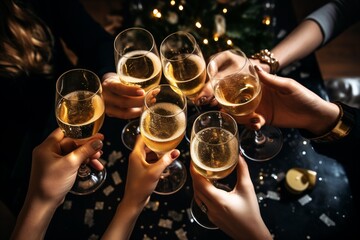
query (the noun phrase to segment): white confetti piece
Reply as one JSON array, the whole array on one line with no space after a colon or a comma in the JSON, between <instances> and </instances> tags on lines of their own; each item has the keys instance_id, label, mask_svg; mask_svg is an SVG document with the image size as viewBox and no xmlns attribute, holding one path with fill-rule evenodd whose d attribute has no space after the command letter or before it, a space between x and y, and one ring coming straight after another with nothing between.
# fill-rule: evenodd
<instances>
[{"instance_id":1,"label":"white confetti piece","mask_svg":"<svg viewBox=\"0 0 360 240\"><path fill-rule=\"evenodd\" d=\"M312 198L308 195L307 194L302 197L298 199L298 202L303 206L310 202L311 200L312 202Z\"/></svg>"},{"instance_id":2,"label":"white confetti piece","mask_svg":"<svg viewBox=\"0 0 360 240\"><path fill-rule=\"evenodd\" d=\"M113 187L110 185L108 186L105 188L104 187L103 193L107 196L108 196L114 191L114 187Z\"/></svg>"},{"instance_id":3,"label":"white confetti piece","mask_svg":"<svg viewBox=\"0 0 360 240\"><path fill-rule=\"evenodd\" d=\"M160 219L158 225L159 226L164 228L171 229L172 227L172 223L174 222L169 219Z\"/></svg>"},{"instance_id":4,"label":"white confetti piece","mask_svg":"<svg viewBox=\"0 0 360 240\"><path fill-rule=\"evenodd\" d=\"M122 180L119 173L116 171L111 174L113 175L111 175L115 185L120 185L118 184L122 183Z\"/></svg>"},{"instance_id":5,"label":"white confetti piece","mask_svg":"<svg viewBox=\"0 0 360 240\"><path fill-rule=\"evenodd\" d=\"M323 213L323 214L320 215L319 219L325 223L328 227L333 226L335 226L336 225L334 221L330 219L327 215Z\"/></svg>"}]
</instances>

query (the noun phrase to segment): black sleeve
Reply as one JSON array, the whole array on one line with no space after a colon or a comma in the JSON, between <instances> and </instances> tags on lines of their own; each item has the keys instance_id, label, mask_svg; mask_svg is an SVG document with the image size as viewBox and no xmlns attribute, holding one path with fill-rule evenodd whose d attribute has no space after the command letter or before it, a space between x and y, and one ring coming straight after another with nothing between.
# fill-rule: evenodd
<instances>
[{"instance_id":1,"label":"black sleeve","mask_svg":"<svg viewBox=\"0 0 360 240\"><path fill-rule=\"evenodd\" d=\"M332 142L324 143L316 143L312 142L312 147L313 145L315 151L329 157L337 160L343 166L345 171L346 171L350 186L355 199L359 199L359 189L354 182L357 182L357 175L360 168L359 162L360 162L360 123L360 109L355 108L342 104L343 109L354 116L354 124L349 134L345 137L340 140Z\"/></svg>"}]
</instances>

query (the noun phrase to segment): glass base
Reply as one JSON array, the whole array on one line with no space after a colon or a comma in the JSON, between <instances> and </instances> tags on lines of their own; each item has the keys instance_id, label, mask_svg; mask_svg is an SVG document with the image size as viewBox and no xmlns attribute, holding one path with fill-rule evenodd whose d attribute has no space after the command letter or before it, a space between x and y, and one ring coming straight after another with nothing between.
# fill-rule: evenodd
<instances>
[{"instance_id":1,"label":"glass base","mask_svg":"<svg viewBox=\"0 0 360 240\"><path fill-rule=\"evenodd\" d=\"M162 176L161 176L157 185L154 191L156 193L162 195L167 195L172 194L180 190L185 183L187 178L187 171L185 166L181 161L177 160L176 160L168 166L164 171Z\"/></svg>"},{"instance_id":2,"label":"glass base","mask_svg":"<svg viewBox=\"0 0 360 240\"><path fill-rule=\"evenodd\" d=\"M72 188L69 192L76 195L85 195L90 194L96 191L104 182L106 178L107 174L105 167L104 167L102 171L98 171L91 168L91 166L85 166L86 170L84 168L83 170L79 169L78 171L78 175ZM83 176L82 177L80 171L83 171ZM85 170L87 174L84 174Z\"/></svg>"},{"instance_id":3,"label":"glass base","mask_svg":"<svg viewBox=\"0 0 360 240\"><path fill-rule=\"evenodd\" d=\"M190 208L191 210L191 215L195 222L201 226L201 227L212 230L218 229L218 227L210 221L207 215L203 212L194 199L192 199Z\"/></svg>"},{"instance_id":4,"label":"glass base","mask_svg":"<svg viewBox=\"0 0 360 240\"><path fill-rule=\"evenodd\" d=\"M122 131L121 136L122 141L126 148L127 148L131 151L132 151L135 145L136 140L137 136L140 132L139 127L139 119L136 119L131 121L125 125Z\"/></svg>"},{"instance_id":5,"label":"glass base","mask_svg":"<svg viewBox=\"0 0 360 240\"><path fill-rule=\"evenodd\" d=\"M245 157L251 160L256 161L266 161L271 159L279 153L282 148L283 143L283 139L282 132L277 128L272 126L268 126L264 125L261 129L262 134L264 135L266 139L263 143L257 143L255 140L256 135L254 130L245 129L241 134L240 139L240 149Z\"/></svg>"},{"instance_id":6,"label":"glass base","mask_svg":"<svg viewBox=\"0 0 360 240\"><path fill-rule=\"evenodd\" d=\"M191 202L190 211L191 215L195 222L202 227L210 230L214 230L219 229L215 224L210 221L207 214L203 212L196 202L194 198L193 198ZM222 189L228 192L232 190L226 185L217 182L213 182L214 186L220 189Z\"/></svg>"}]
</instances>

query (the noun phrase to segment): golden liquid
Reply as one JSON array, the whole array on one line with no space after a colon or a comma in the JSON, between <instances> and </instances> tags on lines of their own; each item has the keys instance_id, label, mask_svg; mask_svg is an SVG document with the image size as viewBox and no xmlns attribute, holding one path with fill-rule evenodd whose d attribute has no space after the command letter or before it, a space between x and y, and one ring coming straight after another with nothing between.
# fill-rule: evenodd
<instances>
[{"instance_id":1,"label":"golden liquid","mask_svg":"<svg viewBox=\"0 0 360 240\"><path fill-rule=\"evenodd\" d=\"M190 147L191 158L194 164L196 170L205 177L213 180L225 178L227 176L234 170L238 161L239 148L238 145L238 139L232 133L225 129L216 127L209 127L211 128L206 128L197 133L191 140Z\"/></svg>"},{"instance_id":2,"label":"golden liquid","mask_svg":"<svg viewBox=\"0 0 360 240\"><path fill-rule=\"evenodd\" d=\"M233 115L240 116L247 115L255 111L261 99L261 87L259 82L255 80L254 76L246 75L235 74L228 77L222 79L218 81L214 88L214 94L217 100L222 107L229 113Z\"/></svg>"},{"instance_id":3,"label":"golden liquid","mask_svg":"<svg viewBox=\"0 0 360 240\"><path fill-rule=\"evenodd\" d=\"M104 103L100 95L94 95L94 93L86 91L77 91L69 94L62 98L57 105L56 112L56 116L59 127L64 131L65 136L75 139L85 139L90 137L97 133L100 129L103 123L105 116L105 108ZM90 98L93 94L94 98Z\"/></svg>"},{"instance_id":4,"label":"golden liquid","mask_svg":"<svg viewBox=\"0 0 360 240\"><path fill-rule=\"evenodd\" d=\"M176 86L181 89L183 93L191 99L195 97L201 91L205 84L206 78L206 68L205 63L203 59L196 55L190 55L186 58L183 56L179 56L183 59L175 62L174 59L166 64L164 71L164 75L170 84Z\"/></svg>"},{"instance_id":5,"label":"golden liquid","mask_svg":"<svg viewBox=\"0 0 360 240\"><path fill-rule=\"evenodd\" d=\"M182 140L185 134L186 124L186 115L179 106L171 103L159 103L142 113L141 119L140 121L141 135L146 145L153 151L157 153L164 153L177 147ZM160 116L160 114L166 113L166 115L174 114L172 117L168 117ZM153 115L153 112L158 113Z\"/></svg>"},{"instance_id":6,"label":"golden liquid","mask_svg":"<svg viewBox=\"0 0 360 240\"><path fill-rule=\"evenodd\" d=\"M147 91L153 87L158 85L160 82L162 72L160 59L155 54L151 52L144 51L138 50L140 51L135 51L125 54L120 60L117 67L117 71L121 82L128 85L136 85L142 88Z\"/></svg>"}]
</instances>

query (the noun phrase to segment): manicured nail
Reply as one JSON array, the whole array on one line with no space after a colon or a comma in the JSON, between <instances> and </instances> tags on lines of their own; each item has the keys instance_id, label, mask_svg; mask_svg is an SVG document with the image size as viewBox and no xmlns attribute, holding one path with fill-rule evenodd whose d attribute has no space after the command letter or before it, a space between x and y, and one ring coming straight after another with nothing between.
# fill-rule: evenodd
<instances>
[{"instance_id":1,"label":"manicured nail","mask_svg":"<svg viewBox=\"0 0 360 240\"><path fill-rule=\"evenodd\" d=\"M171 157L172 159L176 159L180 154L180 151L176 149L171 152Z\"/></svg>"},{"instance_id":2,"label":"manicured nail","mask_svg":"<svg viewBox=\"0 0 360 240\"><path fill-rule=\"evenodd\" d=\"M91 145L93 149L97 151L101 149L103 146L103 142L100 140L96 140L92 142Z\"/></svg>"}]
</instances>

